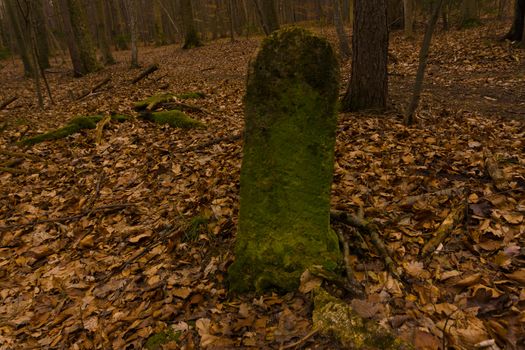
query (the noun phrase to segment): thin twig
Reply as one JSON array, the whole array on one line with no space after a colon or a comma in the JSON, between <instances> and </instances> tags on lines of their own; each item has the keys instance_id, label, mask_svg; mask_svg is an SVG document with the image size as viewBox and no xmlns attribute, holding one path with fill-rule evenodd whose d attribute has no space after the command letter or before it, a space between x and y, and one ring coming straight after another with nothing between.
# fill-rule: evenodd
<instances>
[{"instance_id":1,"label":"thin twig","mask_svg":"<svg viewBox=\"0 0 525 350\"><path fill-rule=\"evenodd\" d=\"M285 350L289 349L294 348L301 345L307 341L310 338L316 334L319 330L318 329L314 329L305 336L299 340L293 343L289 344L285 346L281 346L280 349L281 350Z\"/></svg>"},{"instance_id":2,"label":"thin twig","mask_svg":"<svg viewBox=\"0 0 525 350\"><path fill-rule=\"evenodd\" d=\"M0 232L9 230L14 229L36 225L44 223L57 223L78 220L85 216L95 212L109 212L113 210L123 209L128 207L135 206L137 203L122 203L120 204L116 204L108 205L97 207L89 211L83 211L78 214L67 216L49 219L42 219L34 220L30 222L21 224L16 224L4 226L0 226Z\"/></svg>"}]
</instances>

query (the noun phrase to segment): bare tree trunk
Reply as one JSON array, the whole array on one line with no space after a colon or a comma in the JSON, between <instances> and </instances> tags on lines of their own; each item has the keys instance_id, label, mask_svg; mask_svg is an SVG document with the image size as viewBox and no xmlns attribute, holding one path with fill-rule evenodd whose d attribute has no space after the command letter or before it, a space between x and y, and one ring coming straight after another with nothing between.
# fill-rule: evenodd
<instances>
[{"instance_id":1,"label":"bare tree trunk","mask_svg":"<svg viewBox=\"0 0 525 350\"><path fill-rule=\"evenodd\" d=\"M461 26L464 27L474 26L479 24L479 7L478 0L463 0L461 7Z\"/></svg>"},{"instance_id":2,"label":"bare tree trunk","mask_svg":"<svg viewBox=\"0 0 525 350\"><path fill-rule=\"evenodd\" d=\"M377 109L381 110L386 107L388 91L387 65L388 57L388 37L387 0L355 0L354 15L355 19L353 27L352 48L352 72L347 91L342 101L342 110L351 111L371 109Z\"/></svg>"},{"instance_id":3,"label":"bare tree trunk","mask_svg":"<svg viewBox=\"0 0 525 350\"><path fill-rule=\"evenodd\" d=\"M22 15L19 10L16 0L5 0L6 9L10 25L14 35L16 46L17 52L22 60L24 68L24 76L32 76L34 73L34 68L32 64L31 54L31 50L28 46L29 42L29 38L23 34L28 32L24 29L24 25Z\"/></svg>"},{"instance_id":4,"label":"bare tree trunk","mask_svg":"<svg viewBox=\"0 0 525 350\"><path fill-rule=\"evenodd\" d=\"M341 55L344 61L350 57L350 49L347 35L345 31L343 21L341 15L341 5L340 0L333 0L334 14L334 21L336 28Z\"/></svg>"},{"instance_id":5,"label":"bare tree trunk","mask_svg":"<svg viewBox=\"0 0 525 350\"><path fill-rule=\"evenodd\" d=\"M415 84L414 85L413 96L405 115L405 124L410 125L414 123L414 114L419 103L427 61L430 46L433 32L439 16L444 0L439 0L435 5L430 21L427 27L422 45L420 50L419 63Z\"/></svg>"},{"instance_id":6,"label":"bare tree trunk","mask_svg":"<svg viewBox=\"0 0 525 350\"><path fill-rule=\"evenodd\" d=\"M227 0L228 10L229 16L230 36L231 42L234 42L235 40L234 34L235 30L234 29L234 17L233 4L233 0Z\"/></svg>"},{"instance_id":7,"label":"bare tree trunk","mask_svg":"<svg viewBox=\"0 0 525 350\"><path fill-rule=\"evenodd\" d=\"M109 65L114 64L115 60L112 54L108 38L107 31L106 17L104 5L104 0L96 0L97 22L98 22L97 31L97 37L104 64Z\"/></svg>"},{"instance_id":8,"label":"bare tree trunk","mask_svg":"<svg viewBox=\"0 0 525 350\"><path fill-rule=\"evenodd\" d=\"M253 0L259 15L265 34L268 35L274 31L279 29L279 24L276 7L275 0Z\"/></svg>"},{"instance_id":9,"label":"bare tree trunk","mask_svg":"<svg viewBox=\"0 0 525 350\"><path fill-rule=\"evenodd\" d=\"M87 27L87 21L82 10L81 4L79 0L60 0L60 6L62 13L63 21L66 32L66 36L71 57L75 76L81 76L99 69L98 63L96 59L94 44Z\"/></svg>"},{"instance_id":10,"label":"bare tree trunk","mask_svg":"<svg viewBox=\"0 0 525 350\"><path fill-rule=\"evenodd\" d=\"M405 35L408 37L412 37L414 33L415 8L415 4L414 0L404 0L404 27Z\"/></svg>"},{"instance_id":11,"label":"bare tree trunk","mask_svg":"<svg viewBox=\"0 0 525 350\"><path fill-rule=\"evenodd\" d=\"M193 11L191 0L181 0L181 12L183 20L184 32L185 32L184 36L185 36L184 42L183 49L188 49L196 47L202 46L202 43L200 39L196 29Z\"/></svg>"},{"instance_id":12,"label":"bare tree trunk","mask_svg":"<svg viewBox=\"0 0 525 350\"><path fill-rule=\"evenodd\" d=\"M131 44L131 67L134 68L140 67L138 60L138 51L137 42L138 38L137 27L137 5L136 0L126 0L126 7L128 14L129 21L128 23L130 32Z\"/></svg>"}]
</instances>

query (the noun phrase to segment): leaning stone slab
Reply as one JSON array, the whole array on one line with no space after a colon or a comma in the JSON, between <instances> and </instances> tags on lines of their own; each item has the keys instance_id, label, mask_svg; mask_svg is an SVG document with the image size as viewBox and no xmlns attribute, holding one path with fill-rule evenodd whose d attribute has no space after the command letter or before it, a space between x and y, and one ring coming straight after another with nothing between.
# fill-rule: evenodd
<instances>
[{"instance_id":1,"label":"leaning stone slab","mask_svg":"<svg viewBox=\"0 0 525 350\"><path fill-rule=\"evenodd\" d=\"M240 214L235 253L237 258L229 270L230 288L235 291L276 289L281 290L297 290L301 273L311 265L321 265L330 271L335 268L340 258L338 239L330 227L330 189L332 180L336 126L336 116L335 107L338 94L339 67L333 49L327 41L313 35L306 30L292 28L278 31L265 39L257 56L250 68L245 99L245 134L240 186Z\"/></svg>"}]
</instances>

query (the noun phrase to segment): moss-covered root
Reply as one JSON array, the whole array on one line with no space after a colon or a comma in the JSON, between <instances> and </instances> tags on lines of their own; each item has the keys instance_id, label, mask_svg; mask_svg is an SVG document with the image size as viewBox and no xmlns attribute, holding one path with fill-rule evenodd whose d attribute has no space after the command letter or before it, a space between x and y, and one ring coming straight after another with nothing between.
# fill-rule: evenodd
<instances>
[{"instance_id":1,"label":"moss-covered root","mask_svg":"<svg viewBox=\"0 0 525 350\"><path fill-rule=\"evenodd\" d=\"M201 122L196 120L189 117L184 113L178 110L169 110L171 111L166 111L150 113L143 113L139 116L144 119L149 120L158 124L167 124L171 126L171 127L188 129L204 127L205 125Z\"/></svg>"},{"instance_id":2,"label":"moss-covered root","mask_svg":"<svg viewBox=\"0 0 525 350\"><path fill-rule=\"evenodd\" d=\"M134 108L134 110L139 111L147 110L149 111L154 110L156 106L162 103L169 102L173 100L174 96L173 94L157 94L159 95L154 95L144 100L135 103Z\"/></svg>"},{"instance_id":3,"label":"moss-covered root","mask_svg":"<svg viewBox=\"0 0 525 350\"><path fill-rule=\"evenodd\" d=\"M61 128L52 131L47 133L42 134L29 138L23 140L19 142L22 145L32 145L46 141L51 140L55 140L63 138L76 133L83 129L95 129L98 122L102 120L104 116L98 115L94 115L92 116L80 116L76 117L69 121L66 125ZM131 116L121 115L116 114L111 116L111 120L122 122L131 119Z\"/></svg>"},{"instance_id":4,"label":"moss-covered root","mask_svg":"<svg viewBox=\"0 0 525 350\"><path fill-rule=\"evenodd\" d=\"M236 291L276 289L281 290L293 290L298 287L301 273L312 265L320 265L333 272L341 258L336 234L330 228L330 191L333 170L336 123L335 105L338 95L338 83L339 71L335 53L327 41L298 28L289 28L275 32L265 39L257 56L250 68L245 99L245 134L240 184L240 214L235 251L236 259L229 269L230 290Z\"/></svg>"},{"instance_id":5,"label":"moss-covered root","mask_svg":"<svg viewBox=\"0 0 525 350\"><path fill-rule=\"evenodd\" d=\"M198 92L187 92L175 95L179 99L185 100L186 99L202 99L206 97L205 93L197 91Z\"/></svg>"},{"instance_id":6,"label":"moss-covered root","mask_svg":"<svg viewBox=\"0 0 525 350\"><path fill-rule=\"evenodd\" d=\"M20 140L20 144L27 145L32 145L46 141L51 140L55 140L63 138L78 132L83 129L92 129L96 128L96 124L103 118L101 115L95 115L93 116L83 116L75 117L70 121L63 127L50 132L38 135L34 137L28 138L21 141Z\"/></svg>"},{"instance_id":7,"label":"moss-covered root","mask_svg":"<svg viewBox=\"0 0 525 350\"><path fill-rule=\"evenodd\" d=\"M335 337L345 348L358 349L379 349L392 350L411 349L412 347L372 320L363 318L354 311L351 306L341 300L330 295L324 290L320 288L315 291L314 303L313 320L314 329L318 330L321 334Z\"/></svg>"}]
</instances>

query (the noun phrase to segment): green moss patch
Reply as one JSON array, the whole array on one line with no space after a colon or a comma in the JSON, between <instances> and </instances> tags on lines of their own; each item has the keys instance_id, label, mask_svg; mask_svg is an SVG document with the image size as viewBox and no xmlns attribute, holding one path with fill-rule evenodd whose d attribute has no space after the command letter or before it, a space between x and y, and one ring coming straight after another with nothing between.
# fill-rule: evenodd
<instances>
[{"instance_id":1,"label":"green moss patch","mask_svg":"<svg viewBox=\"0 0 525 350\"><path fill-rule=\"evenodd\" d=\"M180 99L202 99L206 97L205 93L201 92L187 92L185 93L184 93L176 95L177 98Z\"/></svg>"},{"instance_id":2,"label":"green moss patch","mask_svg":"<svg viewBox=\"0 0 525 350\"><path fill-rule=\"evenodd\" d=\"M158 104L169 102L173 100L174 96L173 94L157 94L159 95L154 95L144 100L135 103L134 108L137 111L149 110L153 110Z\"/></svg>"},{"instance_id":3,"label":"green moss patch","mask_svg":"<svg viewBox=\"0 0 525 350\"><path fill-rule=\"evenodd\" d=\"M147 350L158 350L162 349L162 345L172 342L178 342L181 336L181 332L174 332L171 330L167 330L167 331L155 334L149 337L144 346Z\"/></svg>"},{"instance_id":4,"label":"green moss patch","mask_svg":"<svg viewBox=\"0 0 525 350\"><path fill-rule=\"evenodd\" d=\"M20 143L24 145L32 145L46 141L60 139L76 133L83 129L92 129L96 128L96 124L103 118L101 115L95 115L93 116L80 116L74 118L61 128L23 140Z\"/></svg>"},{"instance_id":5,"label":"green moss patch","mask_svg":"<svg viewBox=\"0 0 525 350\"><path fill-rule=\"evenodd\" d=\"M372 320L363 318L354 311L351 306L339 299L332 296L322 289L317 289L314 298L313 325L323 335L335 337L345 348L358 349L385 349L392 350L411 349L409 345L398 338L387 329L382 327L376 322Z\"/></svg>"},{"instance_id":6,"label":"green moss patch","mask_svg":"<svg viewBox=\"0 0 525 350\"><path fill-rule=\"evenodd\" d=\"M158 124L167 124L171 126L171 127L188 129L204 127L204 124L201 122L191 118L184 113L178 110L172 110L168 111L165 111L149 113L143 113L139 116L142 118L154 122Z\"/></svg>"}]
</instances>

